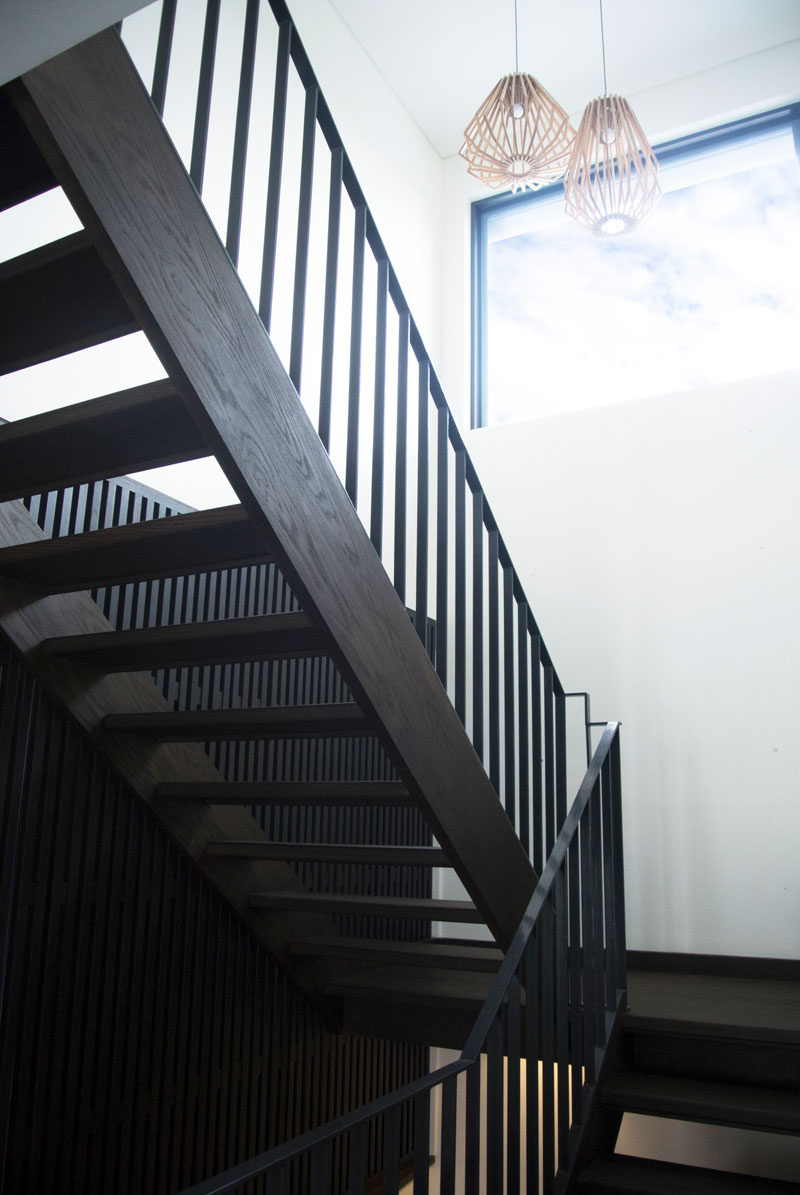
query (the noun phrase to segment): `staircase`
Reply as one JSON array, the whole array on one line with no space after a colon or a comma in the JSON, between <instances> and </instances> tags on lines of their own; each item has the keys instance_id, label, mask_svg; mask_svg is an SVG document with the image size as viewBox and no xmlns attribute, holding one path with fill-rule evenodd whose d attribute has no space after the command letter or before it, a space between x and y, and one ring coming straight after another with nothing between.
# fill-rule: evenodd
<instances>
[{"instance_id":1,"label":"staircase","mask_svg":"<svg viewBox=\"0 0 800 1195\"><path fill-rule=\"evenodd\" d=\"M796 1059L769 1030L747 1039L743 1020L712 1026L660 1009L652 977L634 975L626 1014L617 729L609 725L573 806L567 807L565 696L356 186L355 255L377 245L379 292L398 302L401 363L414 355L419 372L417 544L407 550L405 473L397 484L392 581L381 561L383 471L373 463L369 536L358 516L358 391L352 375L344 488L328 455L329 415L321 401L319 437L299 404L305 278L295 286L289 377L267 335L272 294L254 311L116 36L109 31L32 72L0 94L0 130L13 168L0 181L3 208L60 184L82 220L83 231L0 266L4 329L0 368L5 373L141 328L164 363L167 379L4 426L0 438L0 629L39 681L64 707L332 1026L353 1032L463 1049L459 1062L196 1189L222 1191L262 1174L277 1192L300 1159L314 1191L328 1190L332 1142L343 1140L350 1190L365 1189L367 1128L384 1142L383 1190L397 1191L401 1110L413 1123L415 1190L427 1190L431 1093L442 1095L442 1191L455 1189L461 1164L472 1192L481 1166L490 1191L522 1189L520 1138L528 1139L527 1190L790 1192L800 1188L690 1172L611 1155L621 1114L631 1109L796 1132ZM38 495L114 483L129 472L214 455L238 496L238 505L105 524L48 535L33 517ZM280 609L265 604L139 620L100 605L113 587L197 584L231 570L262 576L266 568L290 596ZM279 68L295 53L307 96L303 160L312 158L315 115L332 147L331 200L350 170L303 54L280 4ZM405 832L323 837L307 829L343 809L385 829L388 815L409 810ZM293 756L298 766L242 776L231 763L238 743ZM358 739L375 765L354 774L321 767ZM455 870L469 899L433 899L431 875L437 867ZM523 1124L521 1067L541 1065L542 1119L531 1082ZM296 678L276 702L265 680L280 663ZM303 212L311 205L308 179L301 188L297 262L301 273ZM183 683L192 669L229 678L221 685ZM468 1125L461 1163L456 1126L460 1107ZM482 926L478 940L459 937L458 925ZM451 937L431 936L433 922L457 927ZM406 464L405 431L397 433L397 459ZM765 1044L783 1070L764 1067ZM414 586L405 584L409 555L414 555ZM489 1110L481 1149L481 1103ZM468 629L473 669L467 683Z\"/></svg>"},{"instance_id":2,"label":"staircase","mask_svg":"<svg viewBox=\"0 0 800 1195\"><path fill-rule=\"evenodd\" d=\"M629 970L629 1010L622 1016L619 1045L599 1090L601 1108L595 1129L606 1134L605 1146L596 1140L597 1155L582 1169L574 1189L587 1195L629 1192L633 1195L713 1195L797 1195L800 1183L725 1172L612 1152L622 1115L626 1113L800 1137L800 978L790 964L775 965L766 960L722 960L656 956L638 958L648 968Z\"/></svg>"}]
</instances>

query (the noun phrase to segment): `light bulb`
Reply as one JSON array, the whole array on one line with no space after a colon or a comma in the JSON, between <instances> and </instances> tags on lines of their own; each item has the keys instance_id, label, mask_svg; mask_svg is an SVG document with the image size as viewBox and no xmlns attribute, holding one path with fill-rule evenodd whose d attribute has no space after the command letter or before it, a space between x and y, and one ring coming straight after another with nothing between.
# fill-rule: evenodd
<instances>
[{"instance_id":1,"label":"light bulb","mask_svg":"<svg viewBox=\"0 0 800 1195\"><path fill-rule=\"evenodd\" d=\"M616 131L612 126L608 126L601 131L600 138L603 144L608 145L613 144L616 140Z\"/></svg>"},{"instance_id":2,"label":"light bulb","mask_svg":"<svg viewBox=\"0 0 800 1195\"><path fill-rule=\"evenodd\" d=\"M525 113L524 105L518 101L515 101L512 106L511 113L514 119L517 120L521 119Z\"/></svg>"},{"instance_id":3,"label":"light bulb","mask_svg":"<svg viewBox=\"0 0 800 1195\"><path fill-rule=\"evenodd\" d=\"M619 234L625 230L627 226L627 222L621 217L617 215L610 215L602 220L600 226L600 230L603 235L613 236Z\"/></svg>"}]
</instances>

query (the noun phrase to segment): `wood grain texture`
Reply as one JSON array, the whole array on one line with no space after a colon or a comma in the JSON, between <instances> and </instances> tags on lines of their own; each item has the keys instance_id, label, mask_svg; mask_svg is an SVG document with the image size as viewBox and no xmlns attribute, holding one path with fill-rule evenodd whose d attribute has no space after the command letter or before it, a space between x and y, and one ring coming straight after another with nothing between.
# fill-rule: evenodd
<instances>
[{"instance_id":1,"label":"wood grain texture","mask_svg":"<svg viewBox=\"0 0 800 1195\"><path fill-rule=\"evenodd\" d=\"M178 799L204 801L223 804L234 803L249 805L311 805L385 807L415 805L416 801L400 782L342 781L325 781L269 783L260 781L228 781L199 783L188 781L160 785L159 795Z\"/></svg>"},{"instance_id":2,"label":"wood grain texture","mask_svg":"<svg viewBox=\"0 0 800 1195\"><path fill-rule=\"evenodd\" d=\"M414 967L463 970L495 974L504 958L499 948L491 946L456 946L433 939L416 942L392 942L378 939L316 938L290 942L290 952L296 955L316 957L327 957L352 966L353 962L378 963Z\"/></svg>"},{"instance_id":3,"label":"wood grain texture","mask_svg":"<svg viewBox=\"0 0 800 1195\"><path fill-rule=\"evenodd\" d=\"M464 884L501 943L511 941L535 885L535 875L382 566L292 386L117 38L110 32L85 43L24 76L23 114L85 224L91 229L104 260L161 357L243 503L273 542L280 565L305 609L327 628L337 645L358 702L382 728L381 735L406 784L428 811L437 838L450 855Z\"/></svg>"},{"instance_id":4,"label":"wood grain texture","mask_svg":"<svg viewBox=\"0 0 800 1195\"><path fill-rule=\"evenodd\" d=\"M0 575L30 583L51 594L87 589L242 565L267 563L274 557L264 538L242 508L234 506L183 514L47 540L0 547Z\"/></svg>"},{"instance_id":5,"label":"wood grain texture","mask_svg":"<svg viewBox=\"0 0 800 1195\"><path fill-rule=\"evenodd\" d=\"M108 713L102 721L105 731L153 735L164 741L192 741L281 738L290 738L313 735L362 733L371 729L370 722L353 702L313 706L281 706L258 708L174 711L167 709Z\"/></svg>"},{"instance_id":6,"label":"wood grain texture","mask_svg":"<svg viewBox=\"0 0 800 1195\"><path fill-rule=\"evenodd\" d=\"M265 839L251 815L244 809L173 800L158 795L160 784L173 781L221 782L221 776L201 746L192 744L166 744L142 735L111 734L103 730L103 719L111 711L170 713L169 706L149 678L141 674L109 675L85 665L69 663L39 651L40 642L55 632L80 634L109 631L109 624L87 593L48 596L20 582L0 582L0 631L25 658L36 677L54 694L95 742L130 788L149 804L174 839L271 951L284 960L289 939L303 933L335 932L329 919L281 914L265 919L254 913L247 897L256 889L305 892L292 870L280 861L212 859L206 855L206 843L223 839ZM44 535L19 502L0 504L0 544L44 539ZM316 974L294 965L291 971L308 992L315 992Z\"/></svg>"},{"instance_id":7,"label":"wood grain texture","mask_svg":"<svg viewBox=\"0 0 800 1195\"><path fill-rule=\"evenodd\" d=\"M171 383L165 379L35 416L10 422L0 428L0 501L188 460L207 455L209 450Z\"/></svg>"}]
</instances>

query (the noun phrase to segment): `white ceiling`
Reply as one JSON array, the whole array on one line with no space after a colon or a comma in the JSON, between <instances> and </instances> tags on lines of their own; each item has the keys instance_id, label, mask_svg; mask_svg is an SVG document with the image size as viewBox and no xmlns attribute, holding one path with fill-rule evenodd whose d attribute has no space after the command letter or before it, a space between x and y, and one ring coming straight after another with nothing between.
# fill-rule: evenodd
<instances>
[{"instance_id":1,"label":"white ceiling","mask_svg":"<svg viewBox=\"0 0 800 1195\"><path fill-rule=\"evenodd\" d=\"M514 0L332 0L332 3L434 148L444 157L456 152L461 144L463 128L499 77L514 70ZM647 90L800 38L800 0L604 0L608 89L630 97ZM603 92L603 84L598 0L518 0L520 70L533 74L572 115L579 115L588 100Z\"/></svg>"}]
</instances>

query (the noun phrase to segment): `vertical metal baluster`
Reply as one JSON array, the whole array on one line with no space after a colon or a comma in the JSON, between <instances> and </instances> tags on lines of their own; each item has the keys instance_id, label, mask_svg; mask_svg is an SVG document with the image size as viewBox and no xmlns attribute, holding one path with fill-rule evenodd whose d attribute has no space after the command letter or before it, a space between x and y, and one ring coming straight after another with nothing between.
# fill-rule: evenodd
<instances>
[{"instance_id":1,"label":"vertical metal baluster","mask_svg":"<svg viewBox=\"0 0 800 1195\"><path fill-rule=\"evenodd\" d=\"M567 817L567 756L566 733L566 701L563 689L559 682L554 680L555 748L556 788L556 836L560 831Z\"/></svg>"},{"instance_id":2,"label":"vertical metal baluster","mask_svg":"<svg viewBox=\"0 0 800 1195\"><path fill-rule=\"evenodd\" d=\"M207 145L214 63L219 22L220 0L208 0L207 4L195 116L194 131L189 174L198 192L202 191L203 178Z\"/></svg>"},{"instance_id":3,"label":"vertical metal baluster","mask_svg":"<svg viewBox=\"0 0 800 1195\"><path fill-rule=\"evenodd\" d=\"M503 1192L503 1138L504 1116L503 1065L504 1064L502 1024L499 1012L487 1036L486 1147L486 1191Z\"/></svg>"},{"instance_id":4,"label":"vertical metal baluster","mask_svg":"<svg viewBox=\"0 0 800 1195\"><path fill-rule=\"evenodd\" d=\"M406 591L407 511L407 426L408 386L408 362L410 327L410 319L408 311L400 311L399 316L397 407L395 484L394 578L394 586L400 598L405 602Z\"/></svg>"},{"instance_id":5,"label":"vertical metal baluster","mask_svg":"<svg viewBox=\"0 0 800 1195\"><path fill-rule=\"evenodd\" d=\"M542 719L542 693L541 640L539 634L532 634L530 651L531 665L531 716L532 738L531 750L532 770L533 861L534 868L539 875L543 871L544 863L543 823L544 815Z\"/></svg>"},{"instance_id":6,"label":"vertical metal baluster","mask_svg":"<svg viewBox=\"0 0 800 1195\"><path fill-rule=\"evenodd\" d=\"M590 803L590 814L592 841L592 894L594 938L593 943L592 987L596 1042L601 1045L605 1039L605 1002L604 979L605 932L603 916L602 833L600 812L601 802L601 789L599 778L592 792Z\"/></svg>"},{"instance_id":7,"label":"vertical metal baluster","mask_svg":"<svg viewBox=\"0 0 800 1195\"><path fill-rule=\"evenodd\" d=\"M243 39L239 89L236 117L226 238L226 249L234 264L238 264L249 124L252 96L259 4L259 0L248 0L246 12Z\"/></svg>"},{"instance_id":8,"label":"vertical metal baluster","mask_svg":"<svg viewBox=\"0 0 800 1195\"><path fill-rule=\"evenodd\" d=\"M526 1166L528 1195L535 1195L539 1190L540 1135L539 1126L539 1089L540 1011L539 990L541 970L539 963L541 945L538 930L534 926L524 953L526 1072Z\"/></svg>"},{"instance_id":9,"label":"vertical metal baluster","mask_svg":"<svg viewBox=\"0 0 800 1195\"><path fill-rule=\"evenodd\" d=\"M382 1195L398 1195L399 1185L400 1129L400 1114L401 1110L399 1105L393 1105L385 1112L383 1120L383 1162Z\"/></svg>"},{"instance_id":10,"label":"vertical metal baluster","mask_svg":"<svg viewBox=\"0 0 800 1195\"><path fill-rule=\"evenodd\" d=\"M348 1195L364 1195L366 1183L367 1165L367 1125L362 1122L350 1130L349 1139L348 1184Z\"/></svg>"},{"instance_id":11,"label":"vertical metal baluster","mask_svg":"<svg viewBox=\"0 0 800 1195\"><path fill-rule=\"evenodd\" d=\"M387 312L389 273L388 260L382 258L377 264L376 325L376 346L373 431L372 482L370 528L370 536L377 553L382 554L383 513L384 457L385 405Z\"/></svg>"},{"instance_id":12,"label":"vertical metal baluster","mask_svg":"<svg viewBox=\"0 0 800 1195\"><path fill-rule=\"evenodd\" d=\"M309 1166L309 1190L314 1192L314 1195L327 1195L331 1189L331 1166L332 1142L328 1140L315 1147L310 1151Z\"/></svg>"},{"instance_id":13,"label":"vertical metal baluster","mask_svg":"<svg viewBox=\"0 0 800 1195\"><path fill-rule=\"evenodd\" d=\"M454 529L455 577L455 709L463 724L466 719L466 451L463 446L456 449L455 466L455 525Z\"/></svg>"},{"instance_id":14,"label":"vertical metal baluster","mask_svg":"<svg viewBox=\"0 0 800 1195\"><path fill-rule=\"evenodd\" d=\"M265 225L259 305L259 314L266 329L270 330L273 298L281 183L285 129L289 64L292 26L291 21L287 20L280 24L276 66Z\"/></svg>"},{"instance_id":15,"label":"vertical metal baluster","mask_svg":"<svg viewBox=\"0 0 800 1195\"><path fill-rule=\"evenodd\" d=\"M584 1065L587 1083L593 1083L595 1079L594 984L592 968L594 964L594 912L592 898L592 825L591 810L588 806L581 815L580 824L581 914L582 930L582 992Z\"/></svg>"},{"instance_id":16,"label":"vertical metal baluster","mask_svg":"<svg viewBox=\"0 0 800 1195\"><path fill-rule=\"evenodd\" d=\"M570 1044L570 1054L572 1085L572 1123L581 1124L583 1120L582 1079L583 1049L581 1007L581 951L580 932L581 910L579 836L577 827L568 850L567 876L568 880L569 944L568 964L569 976Z\"/></svg>"},{"instance_id":17,"label":"vertical metal baluster","mask_svg":"<svg viewBox=\"0 0 800 1195\"><path fill-rule=\"evenodd\" d=\"M306 90L300 181L293 295L292 322L289 375L295 388L300 393L308 263L310 225L317 109L319 90L315 85Z\"/></svg>"},{"instance_id":18,"label":"vertical metal baluster","mask_svg":"<svg viewBox=\"0 0 800 1195\"><path fill-rule=\"evenodd\" d=\"M520 1155L521 1147L520 1130L521 1108L521 1069L520 1065L521 1045L521 999L519 978L513 975L508 989L506 1027L507 1077L506 1087L507 1093L507 1112L506 1189L510 1192L517 1192L520 1188Z\"/></svg>"},{"instance_id":19,"label":"vertical metal baluster","mask_svg":"<svg viewBox=\"0 0 800 1195\"><path fill-rule=\"evenodd\" d=\"M479 1195L481 1186L480 1179L480 1144L481 1134L480 1129L481 1107L481 1060L480 1056L471 1064L466 1072L465 1152L465 1180L464 1195Z\"/></svg>"},{"instance_id":20,"label":"vertical metal baluster","mask_svg":"<svg viewBox=\"0 0 800 1195\"><path fill-rule=\"evenodd\" d=\"M415 623L417 632L422 642L426 643L427 612L428 608L429 482L429 435L428 428L430 367L427 358L419 361L417 456L417 517L416 534L417 538L416 565L416 602Z\"/></svg>"},{"instance_id":21,"label":"vertical metal baluster","mask_svg":"<svg viewBox=\"0 0 800 1195\"><path fill-rule=\"evenodd\" d=\"M414 1166L413 1185L414 1195L428 1195L429 1190L430 1154L430 1090L428 1088L414 1098L414 1135L413 1140Z\"/></svg>"},{"instance_id":22,"label":"vertical metal baluster","mask_svg":"<svg viewBox=\"0 0 800 1195\"><path fill-rule=\"evenodd\" d=\"M473 491L473 563L472 567L473 581L472 620L473 676L472 731L473 746L482 762L484 754L483 733L484 698L483 693L483 495L481 489Z\"/></svg>"},{"instance_id":23,"label":"vertical metal baluster","mask_svg":"<svg viewBox=\"0 0 800 1195\"><path fill-rule=\"evenodd\" d=\"M488 530L488 582L489 696L489 776L495 791L500 795L500 691L499 668L499 583L498 579L499 559L499 533L495 525Z\"/></svg>"},{"instance_id":24,"label":"vertical metal baluster","mask_svg":"<svg viewBox=\"0 0 800 1195\"><path fill-rule=\"evenodd\" d=\"M611 764L610 771L612 787L612 806L613 822L612 831L614 842L614 874L613 878L615 917L615 969L617 989L624 993L627 989L626 936L623 855L623 832L621 794L621 775L619 729L617 730L610 750Z\"/></svg>"},{"instance_id":25,"label":"vertical metal baluster","mask_svg":"<svg viewBox=\"0 0 800 1195\"><path fill-rule=\"evenodd\" d=\"M349 390L345 487L354 505L357 503L360 393L365 241L366 231L366 206L362 204L355 208L350 346Z\"/></svg>"},{"instance_id":26,"label":"vertical metal baluster","mask_svg":"<svg viewBox=\"0 0 800 1195\"><path fill-rule=\"evenodd\" d=\"M612 820L610 758L606 756L601 768L600 784L603 863L603 884L605 939L604 967L605 985L605 1008L611 1012L616 1011L616 948L614 927L615 919L613 873L615 864L612 831Z\"/></svg>"},{"instance_id":27,"label":"vertical metal baluster","mask_svg":"<svg viewBox=\"0 0 800 1195\"><path fill-rule=\"evenodd\" d=\"M548 661L543 668L544 737L545 793L545 858L550 856L556 837L555 778L554 711L554 670L552 664Z\"/></svg>"},{"instance_id":28,"label":"vertical metal baluster","mask_svg":"<svg viewBox=\"0 0 800 1195\"><path fill-rule=\"evenodd\" d=\"M542 1192L546 1195L552 1195L555 1167L555 1087L554 1083L555 1041L553 912L549 899L542 909L540 924L541 928L542 954L540 974L541 978L541 1053L542 1075L542 1137L541 1144L543 1175Z\"/></svg>"},{"instance_id":29,"label":"vertical metal baluster","mask_svg":"<svg viewBox=\"0 0 800 1195\"><path fill-rule=\"evenodd\" d=\"M164 0L161 14L151 94L152 101L159 115L163 117L167 84L173 39L177 0Z\"/></svg>"},{"instance_id":30,"label":"vertical metal baluster","mask_svg":"<svg viewBox=\"0 0 800 1195\"><path fill-rule=\"evenodd\" d=\"M558 1144L557 1161L559 1168L568 1169L569 1159L568 1155L570 1118L569 1027L569 1008L567 940L568 915L566 895L566 866L563 862L554 882L554 890L556 967L555 986L557 1086L558 1126Z\"/></svg>"},{"instance_id":31,"label":"vertical metal baluster","mask_svg":"<svg viewBox=\"0 0 800 1195\"><path fill-rule=\"evenodd\" d=\"M455 1195L456 1189L457 1091L457 1075L449 1075L442 1084L441 1152L440 1187L440 1195Z\"/></svg>"},{"instance_id":32,"label":"vertical metal baluster","mask_svg":"<svg viewBox=\"0 0 800 1195\"><path fill-rule=\"evenodd\" d=\"M510 561L503 567L503 648L502 652L504 675L504 720L505 808L512 826L516 827L518 823L516 811L517 797L517 784L516 745L517 741L516 726L514 663L514 574Z\"/></svg>"},{"instance_id":33,"label":"vertical metal baluster","mask_svg":"<svg viewBox=\"0 0 800 1195\"><path fill-rule=\"evenodd\" d=\"M318 433L326 450L330 451L332 385L336 302L343 167L344 149L340 146L331 151L325 293L324 299L321 364L319 415Z\"/></svg>"},{"instance_id":34,"label":"vertical metal baluster","mask_svg":"<svg viewBox=\"0 0 800 1195\"><path fill-rule=\"evenodd\" d=\"M285 1195L285 1188L286 1166L280 1165L269 1170L266 1174L266 1195Z\"/></svg>"},{"instance_id":35,"label":"vertical metal baluster","mask_svg":"<svg viewBox=\"0 0 800 1195\"><path fill-rule=\"evenodd\" d=\"M437 535L436 558L436 669L443 686L447 689L449 600L448 576L449 571L448 550L448 447L449 413L446 405L443 401L437 408Z\"/></svg>"},{"instance_id":36,"label":"vertical metal baluster","mask_svg":"<svg viewBox=\"0 0 800 1195\"><path fill-rule=\"evenodd\" d=\"M517 689L517 711L518 715L517 732L519 763L518 779L519 823L519 836L526 854L530 857L531 851L530 832L529 719L528 658L527 627L528 608L525 600L519 600L517 608L517 658L518 666Z\"/></svg>"}]
</instances>

